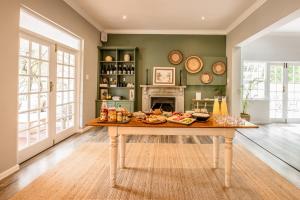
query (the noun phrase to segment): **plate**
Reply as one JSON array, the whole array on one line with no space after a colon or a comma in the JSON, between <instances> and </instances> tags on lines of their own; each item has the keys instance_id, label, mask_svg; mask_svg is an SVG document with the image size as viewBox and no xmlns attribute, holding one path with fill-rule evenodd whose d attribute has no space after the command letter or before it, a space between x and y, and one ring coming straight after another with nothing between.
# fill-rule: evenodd
<instances>
[{"instance_id":1,"label":"plate","mask_svg":"<svg viewBox=\"0 0 300 200\"><path fill-rule=\"evenodd\" d=\"M168 57L170 63L176 65L180 64L181 63L183 59L183 55L181 51L177 50L172 50L174 51L169 52Z\"/></svg>"},{"instance_id":2,"label":"plate","mask_svg":"<svg viewBox=\"0 0 300 200\"><path fill-rule=\"evenodd\" d=\"M212 65L212 70L214 74L218 75L222 75L224 74L226 70L226 66L224 62L220 61L215 63Z\"/></svg>"},{"instance_id":3,"label":"plate","mask_svg":"<svg viewBox=\"0 0 300 200\"><path fill-rule=\"evenodd\" d=\"M193 74L198 72L202 70L203 66L203 62L201 58L197 56L190 56L190 58L189 56L185 62L185 68L188 72Z\"/></svg>"},{"instance_id":4,"label":"plate","mask_svg":"<svg viewBox=\"0 0 300 200\"><path fill-rule=\"evenodd\" d=\"M142 120L143 123L150 124L161 124L166 122L166 120L162 121L150 122L146 120Z\"/></svg>"},{"instance_id":5,"label":"plate","mask_svg":"<svg viewBox=\"0 0 300 200\"><path fill-rule=\"evenodd\" d=\"M212 82L213 78L212 74L207 72L203 73L200 77L201 82L205 84L208 84Z\"/></svg>"}]
</instances>

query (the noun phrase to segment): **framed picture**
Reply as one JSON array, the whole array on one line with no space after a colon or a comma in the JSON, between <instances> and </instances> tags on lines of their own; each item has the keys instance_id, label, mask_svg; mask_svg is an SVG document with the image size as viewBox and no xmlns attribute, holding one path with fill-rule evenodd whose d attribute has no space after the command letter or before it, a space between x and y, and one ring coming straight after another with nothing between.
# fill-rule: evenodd
<instances>
[{"instance_id":1,"label":"framed picture","mask_svg":"<svg viewBox=\"0 0 300 200\"><path fill-rule=\"evenodd\" d=\"M134 99L135 94L134 93L134 89L130 89L129 92L129 100L133 101Z\"/></svg>"},{"instance_id":2,"label":"framed picture","mask_svg":"<svg viewBox=\"0 0 300 200\"><path fill-rule=\"evenodd\" d=\"M108 93L108 89L100 89L100 99L102 100L106 100L107 98Z\"/></svg>"},{"instance_id":3,"label":"framed picture","mask_svg":"<svg viewBox=\"0 0 300 200\"><path fill-rule=\"evenodd\" d=\"M153 70L153 85L175 85L175 67L154 67Z\"/></svg>"}]
</instances>

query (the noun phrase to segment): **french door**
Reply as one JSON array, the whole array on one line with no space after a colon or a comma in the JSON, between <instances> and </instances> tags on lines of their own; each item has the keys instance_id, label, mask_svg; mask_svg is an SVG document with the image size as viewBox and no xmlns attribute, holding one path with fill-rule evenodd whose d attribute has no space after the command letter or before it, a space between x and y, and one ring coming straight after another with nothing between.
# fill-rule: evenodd
<instances>
[{"instance_id":1,"label":"french door","mask_svg":"<svg viewBox=\"0 0 300 200\"><path fill-rule=\"evenodd\" d=\"M300 122L300 63L271 63L269 66L269 72L270 76L269 85L270 110L270 117L273 122Z\"/></svg>"},{"instance_id":2,"label":"french door","mask_svg":"<svg viewBox=\"0 0 300 200\"><path fill-rule=\"evenodd\" d=\"M78 122L78 112L76 112L78 106L77 95L77 52L70 49L60 47L55 44L45 40L25 34L20 34L19 59L19 75L18 102L18 148L19 152L18 161L21 162L33 156L63 139L74 133L77 128Z\"/></svg>"}]
</instances>

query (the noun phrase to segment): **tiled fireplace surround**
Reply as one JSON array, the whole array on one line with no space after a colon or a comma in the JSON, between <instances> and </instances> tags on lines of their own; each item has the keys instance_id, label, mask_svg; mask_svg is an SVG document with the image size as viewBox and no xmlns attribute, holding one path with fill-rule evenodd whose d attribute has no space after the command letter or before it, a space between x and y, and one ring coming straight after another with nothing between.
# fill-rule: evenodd
<instances>
[{"instance_id":1,"label":"tiled fireplace surround","mask_svg":"<svg viewBox=\"0 0 300 200\"><path fill-rule=\"evenodd\" d=\"M142 91L142 111L147 112L150 110L153 105L151 105L151 98L155 97L156 100L158 97L162 97L162 101L168 97L175 98L175 111L182 112L184 112L184 90L187 86L167 86L149 85L141 85Z\"/></svg>"}]
</instances>

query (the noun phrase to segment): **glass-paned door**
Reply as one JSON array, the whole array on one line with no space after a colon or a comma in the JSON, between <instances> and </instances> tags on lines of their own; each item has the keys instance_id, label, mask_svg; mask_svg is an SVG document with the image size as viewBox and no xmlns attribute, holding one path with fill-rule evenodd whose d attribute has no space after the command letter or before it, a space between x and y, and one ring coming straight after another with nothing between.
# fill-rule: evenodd
<instances>
[{"instance_id":1,"label":"glass-paned door","mask_svg":"<svg viewBox=\"0 0 300 200\"><path fill-rule=\"evenodd\" d=\"M287 69L288 79L287 83L288 85L287 92L288 90L287 99L287 119L288 121L300 119L300 64L298 63L292 63L287 65Z\"/></svg>"},{"instance_id":2,"label":"glass-paned door","mask_svg":"<svg viewBox=\"0 0 300 200\"><path fill-rule=\"evenodd\" d=\"M74 50L66 48L62 48L55 44L26 34L21 34L20 38L18 79L19 83L18 90L18 137L19 163L31 157L58 142L75 133L78 127L78 112L76 112L78 107L77 94L76 90L77 88L77 58L78 52Z\"/></svg>"},{"instance_id":3,"label":"glass-paned door","mask_svg":"<svg viewBox=\"0 0 300 200\"><path fill-rule=\"evenodd\" d=\"M29 37L21 37L20 40L18 75L18 108L18 149L21 151L31 146L39 146L43 140L43 148L47 148L52 142L49 136L49 85L48 87L49 79L49 68L50 48L50 44L45 42L33 39Z\"/></svg>"},{"instance_id":4,"label":"glass-paned door","mask_svg":"<svg viewBox=\"0 0 300 200\"><path fill-rule=\"evenodd\" d=\"M272 121L279 122L300 122L300 64L294 63L271 63L270 66L270 110L270 117Z\"/></svg>"},{"instance_id":5,"label":"glass-paned door","mask_svg":"<svg viewBox=\"0 0 300 200\"><path fill-rule=\"evenodd\" d=\"M56 56L56 98L56 134L58 138L62 135L66 135L70 132L75 128L76 112L77 103L76 98L76 67L77 61L76 57L76 53L66 49L58 48Z\"/></svg>"},{"instance_id":6,"label":"glass-paned door","mask_svg":"<svg viewBox=\"0 0 300 200\"><path fill-rule=\"evenodd\" d=\"M270 85L269 89L270 95L270 117L271 119L275 119L282 120L284 116L283 112L284 102L283 104L284 92L284 64L282 63L273 63L269 65L270 73Z\"/></svg>"}]
</instances>

